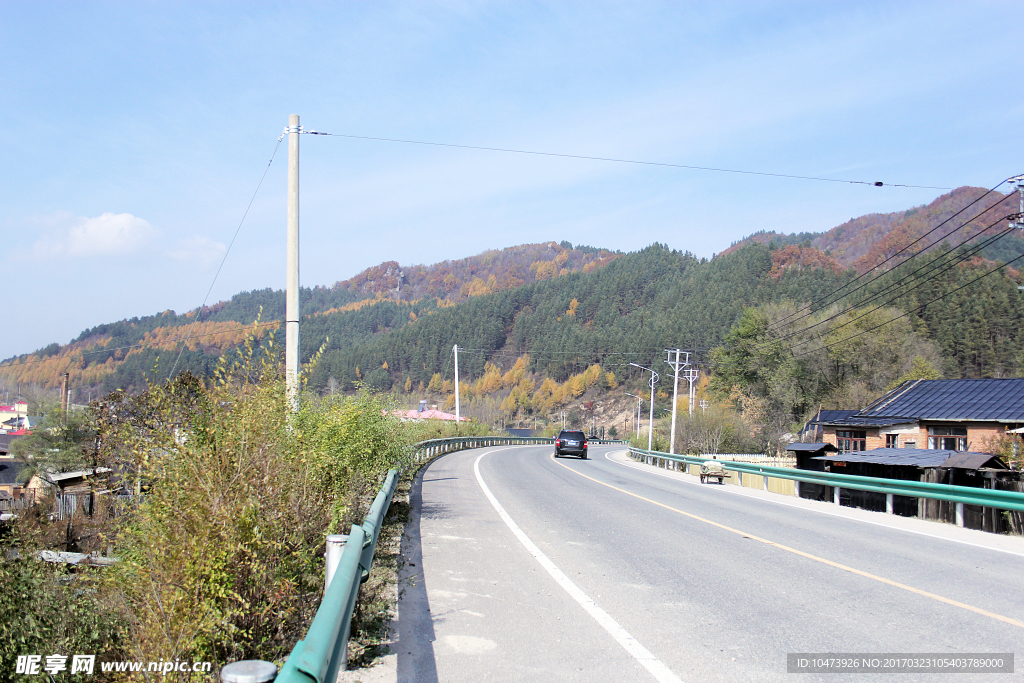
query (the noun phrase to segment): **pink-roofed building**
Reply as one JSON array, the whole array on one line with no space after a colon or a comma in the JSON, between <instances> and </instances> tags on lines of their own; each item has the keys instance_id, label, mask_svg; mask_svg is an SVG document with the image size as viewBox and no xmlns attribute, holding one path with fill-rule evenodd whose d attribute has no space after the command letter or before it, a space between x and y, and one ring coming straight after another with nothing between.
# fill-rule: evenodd
<instances>
[{"instance_id":1,"label":"pink-roofed building","mask_svg":"<svg viewBox=\"0 0 1024 683\"><path fill-rule=\"evenodd\" d=\"M430 419L445 420L452 421L456 420L456 415L433 408L428 408L425 400L421 400L418 409L404 411L400 410L392 411L390 414L404 421L418 421ZM461 416L458 421L469 421L467 417Z\"/></svg>"},{"instance_id":2,"label":"pink-roofed building","mask_svg":"<svg viewBox=\"0 0 1024 683\"><path fill-rule=\"evenodd\" d=\"M11 405L0 405L0 429L9 430L22 428L27 425L28 409L28 404L23 401L18 401Z\"/></svg>"}]
</instances>

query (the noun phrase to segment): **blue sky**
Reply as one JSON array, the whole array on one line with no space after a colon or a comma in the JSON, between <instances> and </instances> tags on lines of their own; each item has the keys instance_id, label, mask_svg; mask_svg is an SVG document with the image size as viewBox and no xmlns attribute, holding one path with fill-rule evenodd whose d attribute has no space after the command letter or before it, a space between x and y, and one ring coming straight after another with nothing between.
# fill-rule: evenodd
<instances>
[{"instance_id":1,"label":"blue sky","mask_svg":"<svg viewBox=\"0 0 1024 683\"><path fill-rule=\"evenodd\" d=\"M990 186L1024 170L1019 63L1019 2L748 2L673 2L87 3L0 3L0 235L0 254L12 313L0 336L0 359L71 339L86 327L138 315L196 308L202 301L291 112L301 114L303 127L335 133L543 151L800 175L944 187ZM629 251L657 241L707 257L755 230L822 231L865 213L901 210L932 201L942 190L875 187L303 135L301 180L302 284L328 285L385 260L427 264L527 242L562 240ZM286 151L282 144L212 291L210 303L247 289L283 286Z\"/></svg>"}]
</instances>

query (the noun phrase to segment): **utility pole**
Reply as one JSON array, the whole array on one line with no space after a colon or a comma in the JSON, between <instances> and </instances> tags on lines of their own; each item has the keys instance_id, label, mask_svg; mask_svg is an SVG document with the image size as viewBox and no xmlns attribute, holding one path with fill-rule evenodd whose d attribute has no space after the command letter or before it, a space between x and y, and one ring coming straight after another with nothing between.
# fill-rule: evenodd
<instances>
[{"instance_id":1,"label":"utility pole","mask_svg":"<svg viewBox=\"0 0 1024 683\"><path fill-rule=\"evenodd\" d=\"M629 363L631 365L651 372L650 382L651 390L649 424L648 452L652 449L653 434L653 416L655 393L655 386L659 379L659 374L654 370L635 363Z\"/></svg>"},{"instance_id":2,"label":"utility pole","mask_svg":"<svg viewBox=\"0 0 1024 683\"><path fill-rule=\"evenodd\" d=\"M69 373L65 372L62 377L61 398L61 402L60 409L63 417L66 423L69 408L69 386L70 382L69 377ZM17 411L15 411L16 416L17 418Z\"/></svg>"},{"instance_id":3,"label":"utility pole","mask_svg":"<svg viewBox=\"0 0 1024 683\"><path fill-rule=\"evenodd\" d=\"M1007 182L1015 184L1020 196L1020 212L1014 217L1011 216L1010 228L1017 228L1024 231L1024 175L1020 175L1008 179Z\"/></svg>"},{"instance_id":4,"label":"utility pole","mask_svg":"<svg viewBox=\"0 0 1024 683\"><path fill-rule=\"evenodd\" d=\"M626 395L633 397L637 399L637 403L636 414L634 419L635 425L635 433L639 438L640 432L640 414L642 399L640 396L636 395L626 392Z\"/></svg>"},{"instance_id":5,"label":"utility pole","mask_svg":"<svg viewBox=\"0 0 1024 683\"><path fill-rule=\"evenodd\" d=\"M289 115L288 135L289 147L287 193L286 320L286 344L285 359L286 391L288 401L293 412L297 412L299 403L298 391L300 334L299 329L300 308L299 295L299 135L301 131L299 115Z\"/></svg>"},{"instance_id":6,"label":"utility pole","mask_svg":"<svg viewBox=\"0 0 1024 683\"><path fill-rule=\"evenodd\" d=\"M694 383L699 377L699 371L694 368L689 368L686 370L685 377L689 383L689 415L692 416L694 407Z\"/></svg>"},{"instance_id":7,"label":"utility pole","mask_svg":"<svg viewBox=\"0 0 1024 683\"><path fill-rule=\"evenodd\" d=\"M457 426L460 420L460 407L459 384L458 345L453 345L455 373L455 398L456 420Z\"/></svg>"},{"instance_id":8,"label":"utility pole","mask_svg":"<svg viewBox=\"0 0 1024 683\"><path fill-rule=\"evenodd\" d=\"M710 402L704 399L699 400L699 404L702 409L702 414L706 412L706 408L710 405Z\"/></svg>"},{"instance_id":9,"label":"utility pole","mask_svg":"<svg viewBox=\"0 0 1024 683\"><path fill-rule=\"evenodd\" d=\"M675 358L673 362L672 355L672 350L666 349L667 358L665 362L673 368L674 372L674 384L672 408L672 415L670 441L670 454L675 454L674 448L676 432L677 404L678 396L679 370L683 367L689 366L689 358L690 352L682 352L678 348L674 350ZM684 362L680 362L680 353L685 353L686 357Z\"/></svg>"}]
</instances>

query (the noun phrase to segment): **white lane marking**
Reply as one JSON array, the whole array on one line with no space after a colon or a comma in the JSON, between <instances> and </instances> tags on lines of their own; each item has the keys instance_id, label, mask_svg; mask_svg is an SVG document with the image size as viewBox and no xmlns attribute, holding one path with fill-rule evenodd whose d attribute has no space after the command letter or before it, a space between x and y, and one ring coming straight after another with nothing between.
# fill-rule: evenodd
<instances>
[{"instance_id":1,"label":"white lane marking","mask_svg":"<svg viewBox=\"0 0 1024 683\"><path fill-rule=\"evenodd\" d=\"M727 487L704 487L696 481L690 481L685 477L692 476L669 472L663 472L650 466L619 461L610 458L611 452L604 454L605 459L612 463L674 480L689 485L701 486L707 490L713 490L780 505L815 513L837 517L850 521L883 527L887 529L904 532L978 548L1024 557L1024 553L1012 550L994 547L893 525L883 522L867 520L827 510L823 510L792 503L784 500L777 500L748 493L737 486Z\"/></svg>"},{"instance_id":2,"label":"white lane marking","mask_svg":"<svg viewBox=\"0 0 1024 683\"><path fill-rule=\"evenodd\" d=\"M537 561L574 600L579 604L632 656L642 665L661 683L682 683L681 679L633 637L604 610L600 607L575 584L540 550L511 518L492 493L482 478L479 467L480 460L489 453L483 453L474 462L474 470L478 483L486 496L501 518L517 538Z\"/></svg>"}]
</instances>

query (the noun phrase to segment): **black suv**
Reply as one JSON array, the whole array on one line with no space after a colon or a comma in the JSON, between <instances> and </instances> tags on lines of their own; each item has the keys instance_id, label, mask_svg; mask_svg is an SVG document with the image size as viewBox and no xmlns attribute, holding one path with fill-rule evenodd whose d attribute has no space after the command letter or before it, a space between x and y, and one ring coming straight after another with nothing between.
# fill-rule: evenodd
<instances>
[{"instance_id":1,"label":"black suv","mask_svg":"<svg viewBox=\"0 0 1024 683\"><path fill-rule=\"evenodd\" d=\"M555 441L555 456L566 454L576 455L583 459L588 459L587 449L588 445L586 435L581 431L571 431L563 430L559 434Z\"/></svg>"}]
</instances>

